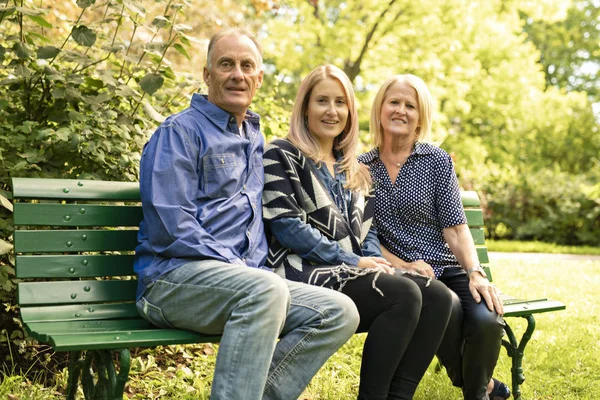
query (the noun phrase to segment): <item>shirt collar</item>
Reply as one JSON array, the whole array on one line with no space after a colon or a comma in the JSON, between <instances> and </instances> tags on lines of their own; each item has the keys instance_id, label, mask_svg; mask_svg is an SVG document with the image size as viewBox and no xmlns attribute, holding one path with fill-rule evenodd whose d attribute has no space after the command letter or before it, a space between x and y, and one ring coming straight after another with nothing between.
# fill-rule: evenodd
<instances>
[{"instance_id":1,"label":"shirt collar","mask_svg":"<svg viewBox=\"0 0 600 400\"><path fill-rule=\"evenodd\" d=\"M228 112L222 109L209 101L208 100L206 95L194 93L191 102L191 107L205 114L212 122L223 130L226 130L230 121L233 116ZM260 116L250 110L247 109L244 120L257 125L260 121Z\"/></svg>"},{"instance_id":2,"label":"shirt collar","mask_svg":"<svg viewBox=\"0 0 600 400\"><path fill-rule=\"evenodd\" d=\"M415 147L411 155L415 154L418 155L424 155L433 154L434 150L432 145L427 143L420 142L416 142ZM366 164L369 164L375 161L380 159L379 150L378 148L375 148L370 151L360 156L360 161Z\"/></svg>"}]
</instances>

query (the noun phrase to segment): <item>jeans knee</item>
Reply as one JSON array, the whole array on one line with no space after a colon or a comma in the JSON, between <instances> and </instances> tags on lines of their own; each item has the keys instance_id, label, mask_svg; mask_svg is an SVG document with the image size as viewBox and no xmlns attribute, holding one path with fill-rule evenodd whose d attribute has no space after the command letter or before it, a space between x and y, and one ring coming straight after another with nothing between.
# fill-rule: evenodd
<instances>
[{"instance_id":1,"label":"jeans knee","mask_svg":"<svg viewBox=\"0 0 600 400\"><path fill-rule=\"evenodd\" d=\"M360 321L360 316L357 308L353 300L344 294L335 291L331 291L332 298L327 307L330 318L328 318L345 336L349 337L356 332Z\"/></svg>"}]
</instances>

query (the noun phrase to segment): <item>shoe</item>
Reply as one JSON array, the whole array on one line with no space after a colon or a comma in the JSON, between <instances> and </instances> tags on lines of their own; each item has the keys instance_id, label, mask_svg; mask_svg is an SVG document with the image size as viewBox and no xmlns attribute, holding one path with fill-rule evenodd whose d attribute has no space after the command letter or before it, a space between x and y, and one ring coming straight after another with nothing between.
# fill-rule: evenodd
<instances>
[{"instance_id":1,"label":"shoe","mask_svg":"<svg viewBox=\"0 0 600 400\"><path fill-rule=\"evenodd\" d=\"M489 395L489 399L492 400L502 400L507 399L509 398L511 393L509 387L504 383L492 377L494 384L493 388Z\"/></svg>"}]
</instances>

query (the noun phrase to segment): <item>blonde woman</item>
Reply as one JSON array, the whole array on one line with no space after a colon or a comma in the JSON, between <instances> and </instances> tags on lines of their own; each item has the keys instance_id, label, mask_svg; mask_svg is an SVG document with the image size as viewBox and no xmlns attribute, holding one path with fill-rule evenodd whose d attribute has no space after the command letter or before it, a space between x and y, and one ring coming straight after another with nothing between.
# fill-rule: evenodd
<instances>
[{"instance_id":1,"label":"blonde woman","mask_svg":"<svg viewBox=\"0 0 600 400\"><path fill-rule=\"evenodd\" d=\"M388 79L378 91L372 106L370 128L374 141L374 150L360 156L359 160L368 166L376 188L375 218L383 255L396 268L423 274L444 283L455 294L452 316L438 354L454 385L462 388L465 400L507 399L511 394L506 384L491 378L499 353L504 324L502 303L498 298L496 288L491 285L480 265L462 206L457 179L450 156L439 148L423 141L430 132L433 106L431 95L425 83L415 75L398 75Z\"/></svg>"},{"instance_id":2,"label":"blonde woman","mask_svg":"<svg viewBox=\"0 0 600 400\"><path fill-rule=\"evenodd\" d=\"M265 183L263 202L265 225L270 236L270 247L267 265L286 278L343 292L355 302L362 319L357 332L368 332L364 346L358 399L411 399L441 340L450 312L451 296L443 285L415 275L394 275L395 271L382 256L373 219L373 200L369 195L371 184L368 171L359 165L355 156L358 140L358 122L352 85L346 75L337 67L326 65L314 69L301 83L292 114L289 133L285 140L274 140L264 153Z\"/></svg>"}]
</instances>

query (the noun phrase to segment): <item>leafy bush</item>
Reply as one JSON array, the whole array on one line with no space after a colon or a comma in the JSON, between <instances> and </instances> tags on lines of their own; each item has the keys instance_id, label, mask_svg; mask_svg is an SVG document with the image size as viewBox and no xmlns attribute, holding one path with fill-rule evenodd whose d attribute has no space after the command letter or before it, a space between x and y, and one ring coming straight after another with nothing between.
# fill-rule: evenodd
<instances>
[{"instance_id":1,"label":"leafy bush","mask_svg":"<svg viewBox=\"0 0 600 400\"><path fill-rule=\"evenodd\" d=\"M596 183L600 177L593 177L548 170L541 170L536 172L526 173L517 177L510 178L510 174L504 175L507 179L490 182L485 189L487 199L486 226L492 239L501 239L534 240L565 245L579 245L600 246L600 238L597 234L600 230L600 184Z\"/></svg>"},{"instance_id":2,"label":"leafy bush","mask_svg":"<svg viewBox=\"0 0 600 400\"><path fill-rule=\"evenodd\" d=\"M0 337L0 363L5 361L1 356L10 353L11 362L18 352L3 351L8 341L18 346L19 352L25 352L25 338L18 321L14 298L16 285L11 239L13 229L8 190L10 177L84 178L133 181L137 179L138 163L142 147L162 116L182 107L189 100L181 94L193 92L198 83L186 76L174 73L166 56L189 57L187 50L193 39L185 33L191 28L176 22L184 6L165 0L156 0L165 6L161 14L149 19L142 5L130 0L107 1L101 6L95 6L96 0L78 0L74 20L65 22L49 11L54 7L30 0L10 1L0 0L0 192L2 204L0 208L0 300L2 304L2 331Z\"/></svg>"}]
</instances>

